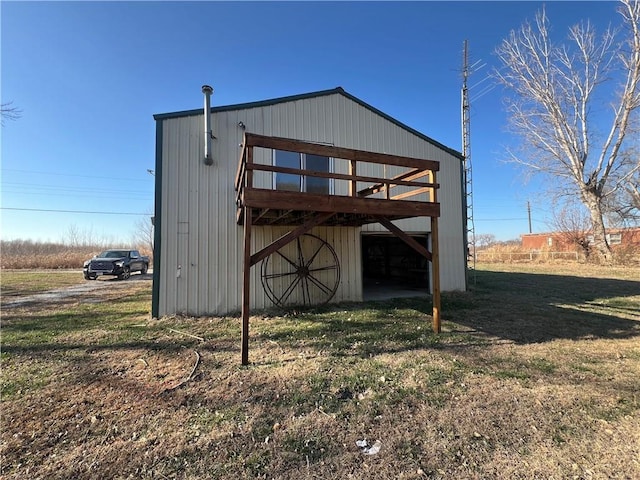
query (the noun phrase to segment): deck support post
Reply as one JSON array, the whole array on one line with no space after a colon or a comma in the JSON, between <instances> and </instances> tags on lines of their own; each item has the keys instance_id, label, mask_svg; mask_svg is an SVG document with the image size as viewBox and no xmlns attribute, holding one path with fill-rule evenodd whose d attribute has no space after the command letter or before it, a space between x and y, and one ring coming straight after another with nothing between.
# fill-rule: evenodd
<instances>
[{"instance_id":1,"label":"deck support post","mask_svg":"<svg viewBox=\"0 0 640 480\"><path fill-rule=\"evenodd\" d=\"M349 183L349 196L354 197L358 195L357 188L357 181L353 178ZM349 165L349 175L355 177L357 174L357 162L355 159L351 159Z\"/></svg>"},{"instance_id":2,"label":"deck support post","mask_svg":"<svg viewBox=\"0 0 640 480\"><path fill-rule=\"evenodd\" d=\"M243 274L242 297L242 324L241 349L242 365L248 365L249 331L250 303L250 282L251 260L251 225L252 227L251 212L245 206L244 219L244 239Z\"/></svg>"},{"instance_id":3,"label":"deck support post","mask_svg":"<svg viewBox=\"0 0 640 480\"><path fill-rule=\"evenodd\" d=\"M433 329L434 333L441 333L441 321L440 317L441 307L440 282L440 277L438 237L438 217L431 217L432 255L433 296Z\"/></svg>"},{"instance_id":4,"label":"deck support post","mask_svg":"<svg viewBox=\"0 0 640 480\"><path fill-rule=\"evenodd\" d=\"M248 358L249 340L250 295L251 250L252 217L250 208L245 205L244 210L243 263L242 305L241 308L242 322L241 345L241 357L242 365L247 365L249 362ZM253 185L253 173L251 169L253 162L253 147L248 147L246 161L248 168L245 179L247 187L251 188Z\"/></svg>"},{"instance_id":5,"label":"deck support post","mask_svg":"<svg viewBox=\"0 0 640 480\"><path fill-rule=\"evenodd\" d=\"M431 238L432 250L431 248L432 260L433 300L433 332L439 334L441 331L441 322L440 315L441 311L440 278L439 251L439 240L438 217L436 216L431 217ZM432 191L432 201L437 203L437 191L434 187ZM436 184L436 172L431 170L431 179L432 183Z\"/></svg>"}]
</instances>

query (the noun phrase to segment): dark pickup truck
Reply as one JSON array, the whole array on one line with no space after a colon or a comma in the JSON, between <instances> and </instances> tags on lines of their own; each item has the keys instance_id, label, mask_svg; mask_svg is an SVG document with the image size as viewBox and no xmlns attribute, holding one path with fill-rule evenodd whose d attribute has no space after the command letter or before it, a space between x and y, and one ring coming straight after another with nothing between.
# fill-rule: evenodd
<instances>
[{"instance_id":1,"label":"dark pickup truck","mask_svg":"<svg viewBox=\"0 0 640 480\"><path fill-rule=\"evenodd\" d=\"M102 252L90 260L84 262L83 270L84 278L88 280L94 280L101 275L109 275L116 276L121 280L129 279L131 273L139 271L142 274L146 274L149 266L149 257L140 255L137 250L108 250Z\"/></svg>"}]
</instances>

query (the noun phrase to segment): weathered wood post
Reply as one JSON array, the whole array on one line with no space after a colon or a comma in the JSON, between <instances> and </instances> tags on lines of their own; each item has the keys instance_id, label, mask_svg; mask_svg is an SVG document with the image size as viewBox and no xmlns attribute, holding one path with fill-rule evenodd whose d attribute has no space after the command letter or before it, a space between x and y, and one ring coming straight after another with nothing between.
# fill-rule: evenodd
<instances>
[{"instance_id":1,"label":"weathered wood post","mask_svg":"<svg viewBox=\"0 0 640 480\"><path fill-rule=\"evenodd\" d=\"M243 274L242 297L242 322L241 351L242 365L248 365L249 333L250 299L250 282L251 260L251 234L252 224L251 211L249 207L244 206L244 235ZM245 178L245 184L248 188L252 187L253 170L253 146L248 146L247 151Z\"/></svg>"},{"instance_id":2,"label":"weathered wood post","mask_svg":"<svg viewBox=\"0 0 640 480\"><path fill-rule=\"evenodd\" d=\"M357 174L357 162L355 159L351 159L349 165L349 174L352 178L349 183L349 197L357 197L357 182L354 178Z\"/></svg>"},{"instance_id":3,"label":"weathered wood post","mask_svg":"<svg viewBox=\"0 0 640 480\"><path fill-rule=\"evenodd\" d=\"M441 332L441 321L440 317L441 309L440 286L439 248L439 240L438 217L431 217L432 257L432 261L433 293L433 330L436 334ZM433 187L432 201L437 204L437 188ZM431 183L436 184L436 172L432 170L431 173Z\"/></svg>"}]
</instances>

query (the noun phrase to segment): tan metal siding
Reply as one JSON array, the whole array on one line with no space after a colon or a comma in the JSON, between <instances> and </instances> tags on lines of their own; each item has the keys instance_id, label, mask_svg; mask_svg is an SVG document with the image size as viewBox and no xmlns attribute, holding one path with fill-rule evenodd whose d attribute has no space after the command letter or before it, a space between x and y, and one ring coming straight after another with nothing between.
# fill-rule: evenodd
<instances>
[{"instance_id":1,"label":"tan metal siding","mask_svg":"<svg viewBox=\"0 0 640 480\"><path fill-rule=\"evenodd\" d=\"M236 225L235 192L233 186L243 132L237 123L242 121L249 132L326 143L346 147L441 161L439 200L441 204L440 235L441 286L444 291L465 289L464 253L463 249L460 160L343 96L335 94L268 106L212 114L212 130L216 138L212 143L214 165L206 167L202 161L204 153L203 115L163 120L161 261L159 307L160 314L183 313L196 315L225 313L239 310L241 298L242 244L242 227ZM362 300L362 278L360 229L320 227L311 232L331 243L341 261L342 280L333 301ZM252 252L271 242L286 232L285 228L253 227ZM270 306L260 282L260 265L252 267L251 288L253 309ZM424 217L397 222L406 231L422 233L429 231L429 219ZM270 151L256 149L255 162L272 163ZM381 166L369 165L357 173L364 175L379 175ZM378 225L364 226L361 231L387 231ZM271 187L271 177L256 177L261 185ZM346 193L345 182L336 182L337 193ZM346 162L336 162L337 171L347 172Z\"/></svg>"}]
</instances>

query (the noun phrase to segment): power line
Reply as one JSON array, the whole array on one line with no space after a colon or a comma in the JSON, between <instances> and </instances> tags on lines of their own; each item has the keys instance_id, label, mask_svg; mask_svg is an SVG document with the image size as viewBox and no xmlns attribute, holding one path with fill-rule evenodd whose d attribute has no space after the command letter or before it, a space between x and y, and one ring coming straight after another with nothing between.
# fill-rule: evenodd
<instances>
[{"instance_id":1,"label":"power line","mask_svg":"<svg viewBox=\"0 0 640 480\"><path fill-rule=\"evenodd\" d=\"M97 214L108 215L125 215L144 216L151 215L148 213L124 212L115 212L93 211L68 210L48 209L23 208L5 207L0 207L1 210L24 211L44 212L65 213Z\"/></svg>"},{"instance_id":2,"label":"power line","mask_svg":"<svg viewBox=\"0 0 640 480\"><path fill-rule=\"evenodd\" d=\"M6 168L0 169L4 172L16 172L38 174L48 175L63 176L84 178L101 179L105 179L123 181L134 181L138 182L142 181L144 182L149 179L143 177L137 178L110 177L108 176L98 176L75 174L70 174L55 172L38 171Z\"/></svg>"},{"instance_id":3,"label":"power line","mask_svg":"<svg viewBox=\"0 0 640 480\"><path fill-rule=\"evenodd\" d=\"M517 218L488 218L484 219L480 218L481 219L476 218L477 221L512 221L527 220L527 217L521 217Z\"/></svg>"},{"instance_id":4,"label":"power line","mask_svg":"<svg viewBox=\"0 0 640 480\"><path fill-rule=\"evenodd\" d=\"M86 192L73 193L71 192L67 193L61 192L42 192L22 191L10 189L2 189L3 194L11 194L12 196L27 195L53 197L65 197L85 199L88 198L97 198L114 199L114 192L103 191L95 192L88 191ZM121 193L117 195L117 199L125 199L138 200L149 199L150 195L138 194L134 192L127 192L126 196Z\"/></svg>"},{"instance_id":5,"label":"power line","mask_svg":"<svg viewBox=\"0 0 640 480\"><path fill-rule=\"evenodd\" d=\"M102 188L94 188L90 185L82 184L78 184L68 185L59 183L53 184L33 183L17 182L13 182L1 181L2 185L6 187L14 186L23 187L35 187L40 188L59 189L68 190L85 191L83 190L90 191L99 190L112 191L129 192L133 189L110 189L105 186Z\"/></svg>"}]
</instances>

